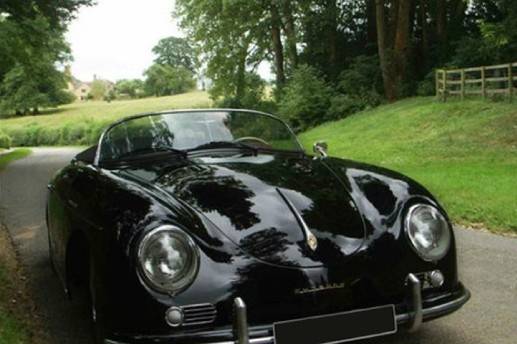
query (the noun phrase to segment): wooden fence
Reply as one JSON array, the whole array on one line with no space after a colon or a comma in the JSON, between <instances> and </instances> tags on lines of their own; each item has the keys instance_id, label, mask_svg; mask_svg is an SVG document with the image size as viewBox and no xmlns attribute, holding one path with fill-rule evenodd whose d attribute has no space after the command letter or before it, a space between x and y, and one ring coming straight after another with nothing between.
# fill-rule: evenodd
<instances>
[{"instance_id":1,"label":"wooden fence","mask_svg":"<svg viewBox=\"0 0 517 344\"><path fill-rule=\"evenodd\" d=\"M437 98L445 102L451 96L460 96L462 100L467 96L472 95L479 95L485 98L497 95L507 96L511 102L517 94L517 89L514 87L517 80L517 71L513 70L517 67L517 62L508 64L470 68L460 69L442 69L436 70L436 94Z\"/></svg>"}]
</instances>

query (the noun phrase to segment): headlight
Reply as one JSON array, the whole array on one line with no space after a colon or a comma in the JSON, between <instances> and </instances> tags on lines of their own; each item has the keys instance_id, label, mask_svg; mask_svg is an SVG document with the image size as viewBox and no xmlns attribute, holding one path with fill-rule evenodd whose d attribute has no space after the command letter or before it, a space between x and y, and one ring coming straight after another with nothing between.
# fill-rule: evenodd
<instances>
[{"instance_id":1,"label":"headlight","mask_svg":"<svg viewBox=\"0 0 517 344\"><path fill-rule=\"evenodd\" d=\"M165 293L175 294L183 290L192 283L197 274L199 263L199 258L198 249L194 242L182 231L178 228L170 225L164 225L153 230L146 234L141 241L138 252L138 257L140 265L140 269L146 281L152 288Z\"/></svg>"},{"instance_id":2,"label":"headlight","mask_svg":"<svg viewBox=\"0 0 517 344\"><path fill-rule=\"evenodd\" d=\"M413 205L409 210L406 221L406 230L410 241L417 254L425 261L436 261L444 257L447 253L449 249L451 241L451 231L448 222L438 209L432 206L423 204Z\"/></svg>"}]
</instances>

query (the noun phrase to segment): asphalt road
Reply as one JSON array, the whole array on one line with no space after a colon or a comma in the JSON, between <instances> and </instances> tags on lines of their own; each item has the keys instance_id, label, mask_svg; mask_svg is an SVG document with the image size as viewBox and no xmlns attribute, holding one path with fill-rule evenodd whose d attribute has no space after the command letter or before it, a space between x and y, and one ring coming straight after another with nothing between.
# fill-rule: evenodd
<instances>
[{"instance_id":1,"label":"asphalt road","mask_svg":"<svg viewBox=\"0 0 517 344\"><path fill-rule=\"evenodd\" d=\"M50 343L88 343L88 328L84 306L79 302L71 302L66 299L58 282L48 266L47 235L44 217L44 211L47 183L56 170L65 165L77 151L69 148L36 148L31 156L11 164L0 175L0 219L9 229L29 276L29 283L34 295L36 304L50 336ZM391 337L360 342L369 344L392 343L408 344L457 343L473 344L480 343L517 343L517 239L503 237L487 233L456 228L459 255L460 277L472 292L473 296L469 303L459 311L447 317L427 323L415 334L400 333Z\"/></svg>"}]
</instances>

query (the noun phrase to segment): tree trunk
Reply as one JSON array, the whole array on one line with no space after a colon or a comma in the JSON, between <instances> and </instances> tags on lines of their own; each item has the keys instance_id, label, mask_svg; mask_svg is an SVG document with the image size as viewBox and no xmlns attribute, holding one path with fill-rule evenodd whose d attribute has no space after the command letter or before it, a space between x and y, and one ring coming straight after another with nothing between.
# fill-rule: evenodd
<instances>
[{"instance_id":1,"label":"tree trunk","mask_svg":"<svg viewBox=\"0 0 517 344\"><path fill-rule=\"evenodd\" d=\"M298 60L297 43L295 27L294 21L292 13L292 7L291 0L285 0L283 3L283 16L285 20L284 31L285 31L286 39L288 47L288 51L291 64L293 68L296 68L298 64Z\"/></svg>"},{"instance_id":2,"label":"tree trunk","mask_svg":"<svg viewBox=\"0 0 517 344\"><path fill-rule=\"evenodd\" d=\"M391 71L391 67L387 50L386 38L385 5L385 0L375 0L376 8L377 43L384 86L385 94L386 98L390 101L394 101L397 98Z\"/></svg>"},{"instance_id":3,"label":"tree trunk","mask_svg":"<svg viewBox=\"0 0 517 344\"><path fill-rule=\"evenodd\" d=\"M271 5L271 34L272 38L273 50L275 60L276 78L277 88L281 89L285 83L284 58L283 46L281 38L281 34L280 25L281 24L279 14L276 5Z\"/></svg>"},{"instance_id":4,"label":"tree trunk","mask_svg":"<svg viewBox=\"0 0 517 344\"><path fill-rule=\"evenodd\" d=\"M246 79L245 81L246 75L246 61L248 52L249 44L246 39L246 41L241 49L239 56L238 64L237 68L236 87L236 98L240 103L245 95Z\"/></svg>"},{"instance_id":5,"label":"tree trunk","mask_svg":"<svg viewBox=\"0 0 517 344\"><path fill-rule=\"evenodd\" d=\"M418 18L420 23L421 31L421 37L420 58L418 62L419 66L419 71L422 72L427 70L427 61L429 53L429 35L427 21L428 18L427 13L427 0L420 0L419 9L419 16Z\"/></svg>"},{"instance_id":6,"label":"tree trunk","mask_svg":"<svg viewBox=\"0 0 517 344\"><path fill-rule=\"evenodd\" d=\"M367 31L367 43L372 45L376 43L377 39L376 16L375 4L375 0L367 0L366 5L366 9Z\"/></svg>"},{"instance_id":7,"label":"tree trunk","mask_svg":"<svg viewBox=\"0 0 517 344\"><path fill-rule=\"evenodd\" d=\"M436 31L439 49L439 55L442 59L446 54L447 36L447 0L437 0L436 6Z\"/></svg>"},{"instance_id":8,"label":"tree trunk","mask_svg":"<svg viewBox=\"0 0 517 344\"><path fill-rule=\"evenodd\" d=\"M400 89L407 77L408 70L410 30L411 30L411 22L412 0L400 0L398 9L397 10L397 22L394 47L395 61L395 67L396 87Z\"/></svg>"},{"instance_id":9,"label":"tree trunk","mask_svg":"<svg viewBox=\"0 0 517 344\"><path fill-rule=\"evenodd\" d=\"M334 79L336 77L337 65L337 11L336 0L330 0L327 5L328 35L329 67L329 76Z\"/></svg>"},{"instance_id":10,"label":"tree trunk","mask_svg":"<svg viewBox=\"0 0 517 344\"><path fill-rule=\"evenodd\" d=\"M397 31L399 1L405 1L403 0L387 0L383 1L391 6L389 6L389 10L387 14L385 9L385 14L388 21L387 27L385 30L387 33L387 38L386 42L389 47L393 46L395 39L395 35Z\"/></svg>"}]
</instances>

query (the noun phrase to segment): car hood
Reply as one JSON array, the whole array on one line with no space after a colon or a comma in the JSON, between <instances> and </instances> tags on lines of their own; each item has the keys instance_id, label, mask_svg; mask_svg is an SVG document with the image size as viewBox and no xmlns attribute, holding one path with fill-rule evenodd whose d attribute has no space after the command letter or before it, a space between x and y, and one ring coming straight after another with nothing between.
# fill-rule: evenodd
<instances>
[{"instance_id":1,"label":"car hood","mask_svg":"<svg viewBox=\"0 0 517 344\"><path fill-rule=\"evenodd\" d=\"M365 230L361 214L343 183L323 161L304 156L288 154L260 154L256 156L206 157L192 159L190 163L181 165L167 164L155 164L151 166L125 169L119 173L145 182L159 188L194 209L220 229L226 236L244 251L258 259L276 265L299 267L312 267L339 263L354 255L364 242ZM309 245L308 239L311 235L317 238L317 247Z\"/></svg>"}]
</instances>

